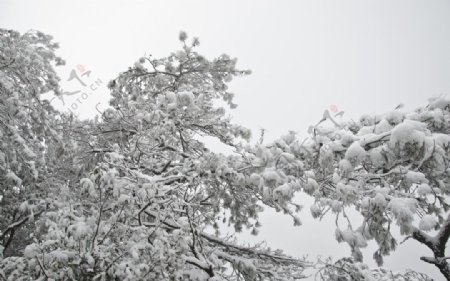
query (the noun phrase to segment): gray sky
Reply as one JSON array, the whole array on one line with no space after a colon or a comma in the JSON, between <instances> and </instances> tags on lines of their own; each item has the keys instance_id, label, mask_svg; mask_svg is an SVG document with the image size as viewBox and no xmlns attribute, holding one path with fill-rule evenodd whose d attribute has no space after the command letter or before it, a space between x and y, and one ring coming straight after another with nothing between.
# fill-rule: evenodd
<instances>
[{"instance_id":1,"label":"gray sky","mask_svg":"<svg viewBox=\"0 0 450 281\"><path fill-rule=\"evenodd\" d=\"M82 117L92 116L95 111L94 106L100 102L100 108L106 108L108 97L106 82L131 65L142 55L165 56L179 47L178 32L185 29L190 35L200 37L200 52L211 58L225 52L239 59L239 67L253 70L252 76L235 80L231 85L239 107L232 112L235 121L252 129L256 136L260 128L266 128L268 141L290 130L305 134L309 125L314 124L321 118L323 111L333 105L346 112L346 116L357 117L364 113L383 112L393 109L400 103L406 104L406 110L425 104L429 96L450 94L450 1L363 1L359 0L351 1L186 1L42 1L0 0L0 27L20 30L37 29L54 36L61 46L59 53L68 63L60 71L62 79L67 80L70 71L80 65L92 71L90 79L101 79L104 83L89 95L75 111ZM320 223L309 218L309 204L305 204L302 228L292 228L290 219L269 212L264 215L266 226L257 239L266 239L272 246L282 248L294 255L349 255L349 248L334 241L334 230L332 218ZM386 266L396 270L413 268L441 278L434 268L418 260L420 254L428 254L423 247L411 241L400 246L398 251L386 260ZM81 88L73 80L62 85L71 91ZM373 265L371 258L372 247L365 261ZM74 102L74 97L66 99L66 107Z\"/></svg>"}]
</instances>

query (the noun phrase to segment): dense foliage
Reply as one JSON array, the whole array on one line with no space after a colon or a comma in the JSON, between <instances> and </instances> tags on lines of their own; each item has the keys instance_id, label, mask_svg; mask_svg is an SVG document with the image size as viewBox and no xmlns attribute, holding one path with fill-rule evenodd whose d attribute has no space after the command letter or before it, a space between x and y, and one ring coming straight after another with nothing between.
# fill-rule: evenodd
<instances>
[{"instance_id":1,"label":"dense foliage","mask_svg":"<svg viewBox=\"0 0 450 281\"><path fill-rule=\"evenodd\" d=\"M319 219L329 211L336 215L336 240L346 242L351 248L353 257L358 261L362 260L361 248L367 246L367 240L375 240L378 245L378 249L373 256L378 263L382 265L383 257L396 249L397 241L392 234L393 224L399 227L401 234L427 246L433 253L433 257L420 257L423 261L434 264L446 278L450 279L450 268L445 253L445 248L450 235L450 217L446 216L449 208L447 200L450 189L449 151L450 147L450 100L443 98L433 98L426 107L421 107L410 113L402 112L400 108L383 115L364 115L357 121L343 121L339 115L332 117L327 110L318 125L310 127L311 136L303 144L307 170L304 191L313 196L316 202L311 208L311 214ZM362 225L353 225L345 211L356 209L363 218Z\"/></svg>"},{"instance_id":2,"label":"dense foliage","mask_svg":"<svg viewBox=\"0 0 450 281\"><path fill-rule=\"evenodd\" d=\"M304 278L304 270L313 265L303 259L291 257L263 245L242 245L232 237L224 237L219 230L225 224L239 232L246 228L256 235L260 224L258 215L266 208L272 208L292 217L294 225L301 225L298 213L302 207L293 201L295 193L303 191L317 199L310 212L318 219L330 211L336 215L336 238L349 244L354 258L326 264L318 273L323 280L385 280L394 274L382 269L369 270L362 263L361 249L373 238L380 246L374 257L381 264L383 256L394 250L397 243L391 232L391 224L396 223L404 234L428 246L434 253L434 257L422 257L424 261L435 264L448 279L450 272L445 256L445 245L450 235L450 219L445 217L449 184L449 100L433 99L428 106L407 114L397 110L385 115L365 116L357 122L348 122L326 112L322 121L310 129L311 137L302 141L292 132L269 144L250 144L250 130L232 123L226 112L236 106L227 85L234 77L249 74L236 68L236 60L224 54L211 61L197 53L198 38L190 40L184 32L180 33L182 49L164 58L143 57L108 84L111 93L110 108L93 120L80 120L55 110L39 96L50 91L60 95L54 66L63 63L54 53L56 46L49 36L34 31L21 35L15 31L0 30L0 139L0 193L0 278L7 280L295 280ZM211 137L232 148L233 153L226 155L210 151L205 145L205 139ZM363 226L353 227L345 209L356 209L364 219ZM429 280L421 274L411 272L394 277L398 280ZM438 232L434 238L426 232L431 230Z\"/></svg>"},{"instance_id":3,"label":"dense foliage","mask_svg":"<svg viewBox=\"0 0 450 281\"><path fill-rule=\"evenodd\" d=\"M301 278L305 262L258 245L251 247L239 245L232 239L213 234L218 221L229 222L238 232L244 227L256 229L258 225L258 214L264 204L293 213L288 202L292 195L292 188L299 188L296 177L300 166L286 158L278 172L271 166L265 168L264 157L258 149L246 149L245 142L250 136L249 130L233 124L216 101L222 98L231 108L235 106L226 85L233 76L247 74L235 68L236 61L225 54L210 62L192 49L199 43L195 38L189 46L182 32L183 49L163 59L141 58L132 68L122 73L109 84L112 93L111 106L99 120L79 121L64 118L65 155L70 155L64 166L74 169L79 178L55 172L56 177L67 179L60 187L58 197L46 200L46 210L36 221L36 228L42 228L44 232L25 248L23 255L5 258L0 267L9 280L27 280L31 277L40 280L201 280L248 279L292 280ZM209 151L200 140L206 136L214 137L235 149L235 155L227 156ZM280 190L269 196L267 189L261 189L257 181L264 178L271 189ZM27 182L18 180L17 184L26 190Z\"/></svg>"},{"instance_id":4,"label":"dense foliage","mask_svg":"<svg viewBox=\"0 0 450 281\"><path fill-rule=\"evenodd\" d=\"M32 223L33 217L39 216L46 208L48 195L51 190L53 174L57 157L53 157L62 144L56 125L59 121L58 113L52 109L48 102L40 99L41 94L51 91L58 95L59 91L58 84L59 80L53 66L63 64L62 60L54 55L54 51L57 45L51 41L51 37L40 32L31 31L21 35L17 32L3 29L0 32L0 168L0 241L5 255L13 255L23 249L24 243L14 243L19 240L28 240L33 231L21 231Z\"/></svg>"}]
</instances>

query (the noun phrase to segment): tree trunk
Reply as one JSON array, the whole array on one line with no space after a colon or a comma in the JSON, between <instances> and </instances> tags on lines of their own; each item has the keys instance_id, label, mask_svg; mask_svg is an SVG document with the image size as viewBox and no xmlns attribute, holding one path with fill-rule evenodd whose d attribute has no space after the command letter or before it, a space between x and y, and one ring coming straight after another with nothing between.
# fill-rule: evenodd
<instances>
[{"instance_id":1,"label":"tree trunk","mask_svg":"<svg viewBox=\"0 0 450 281\"><path fill-rule=\"evenodd\" d=\"M433 264L437 267L447 280L450 281L450 266L445 255L445 250L447 242L450 236L450 213L447 218L441 227L439 231L435 237L432 237L425 233L417 229L413 232L412 237L419 242L427 246L433 253L435 257L421 257L420 259L428 263Z\"/></svg>"},{"instance_id":2,"label":"tree trunk","mask_svg":"<svg viewBox=\"0 0 450 281\"><path fill-rule=\"evenodd\" d=\"M439 269L442 274L443 274L447 281L450 281L450 268L448 264L444 259L441 263L435 265L439 268Z\"/></svg>"}]
</instances>

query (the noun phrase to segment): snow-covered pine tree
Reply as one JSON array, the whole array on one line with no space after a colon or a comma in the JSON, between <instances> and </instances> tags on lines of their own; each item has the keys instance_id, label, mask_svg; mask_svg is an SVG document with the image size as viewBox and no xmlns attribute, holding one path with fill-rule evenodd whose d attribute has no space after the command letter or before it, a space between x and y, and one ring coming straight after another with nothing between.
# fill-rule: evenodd
<instances>
[{"instance_id":1,"label":"snow-covered pine tree","mask_svg":"<svg viewBox=\"0 0 450 281\"><path fill-rule=\"evenodd\" d=\"M354 205L366 219L361 227L336 230L337 240L349 242L355 258L360 258L359 248L365 246L367 239L375 239L381 247L376 254L377 260L395 248L396 243L390 232L389 224L396 219L404 233L434 249L441 251L448 223L443 216L446 209L445 199L448 182L448 100L436 99L427 107L410 114L395 112L379 117L364 117L358 122L343 122L325 113L324 120L331 119L333 125L325 130L322 123L312 128L310 139L301 143L292 132L269 144L249 145L250 131L232 123L221 103L234 109L233 96L226 87L233 77L249 73L235 69L236 60L224 54L211 61L196 53L197 38L189 42L186 33L180 33L183 49L161 59L143 57L109 84L112 96L109 109L99 118L81 121L53 110L39 95L50 90L58 94L58 80L52 65L63 62L53 54L56 46L47 35L35 31L24 34L2 30L0 61L1 132L2 143L0 169L2 179L0 203L1 221L0 277L6 280L170 280L292 280L303 278L303 270L312 265L302 259L293 258L263 245L242 245L231 237L220 236L219 224L224 223L238 231L248 227L256 235L260 225L258 214L267 206L292 217L295 225L301 225L297 213L301 206L293 202L293 193L302 190L316 197L316 203L310 210L318 218L329 210L345 217L344 209ZM355 274L366 273L365 277L387 276L384 271L369 271L359 261L343 260L322 270L325 275L342 280L342 268ZM234 149L233 155L225 155L207 150L203 137L213 137ZM436 256L425 260L442 266L447 264L440 252ZM434 240L424 232L434 227L440 229ZM415 216L422 218L417 227L413 225Z\"/></svg>"},{"instance_id":2,"label":"snow-covered pine tree","mask_svg":"<svg viewBox=\"0 0 450 281\"><path fill-rule=\"evenodd\" d=\"M301 259L293 258L263 245L244 246L230 237L222 237L218 231L219 222L227 223L237 231L248 228L256 234L259 225L258 215L265 205L281 210L293 217L296 225L300 222L294 213L300 209L290 202L294 191L300 188L298 179L302 165L290 155L276 148L266 150L248 145L249 130L232 123L218 101L222 100L231 108L235 107L232 94L227 91L227 84L233 77L248 73L236 69L236 60L224 54L211 61L194 51L199 42L195 38L189 43L185 33L180 33L183 49L161 59L143 57L109 84L112 96L109 109L103 113L100 120L73 122L67 128L71 153L80 178L68 181L60 190L58 197L36 223L46 230L43 236L26 247L22 256L3 259L0 269L12 280L46 279L65 280L242 280L296 280L304 277L302 271L310 264ZM202 140L204 136L213 137L234 149L234 155L224 155L207 150Z\"/></svg>"},{"instance_id":3,"label":"snow-covered pine tree","mask_svg":"<svg viewBox=\"0 0 450 281\"><path fill-rule=\"evenodd\" d=\"M51 192L54 180L54 165L57 158L53 154L61 148L60 135L57 125L61 119L59 115L47 102L40 99L41 94L48 92L59 94L59 79L54 69L54 65L60 65L65 63L53 53L58 45L52 41L52 37L37 31L31 31L21 34L12 30L0 29L0 219L0 247L4 256L15 255L21 252L26 244L32 239L34 225L33 220L44 212L48 203L46 199Z\"/></svg>"},{"instance_id":4,"label":"snow-covered pine tree","mask_svg":"<svg viewBox=\"0 0 450 281\"><path fill-rule=\"evenodd\" d=\"M351 248L353 257L359 262L362 258L360 248L367 246L367 240L375 240L379 248L372 256L381 266L384 256L395 250L398 243L392 234L393 224L397 225L406 239L412 239L428 247L434 255L430 257L419 257L425 262L435 265L446 278L450 281L450 267L445 250L450 236L450 221L448 199L450 188L450 171L449 167L450 145L450 100L443 97L430 99L428 105L409 112L403 112L400 107L386 114L376 115L364 115L357 121L344 121L339 113L333 117L327 110L322 120L317 125L310 127L310 137L302 143L299 158L304 160L305 171L303 190L315 198L315 203L311 208L312 216L319 218L330 212L336 216L336 239L340 242L346 242ZM363 224L354 226L346 211L354 209L363 217Z\"/></svg>"}]
</instances>

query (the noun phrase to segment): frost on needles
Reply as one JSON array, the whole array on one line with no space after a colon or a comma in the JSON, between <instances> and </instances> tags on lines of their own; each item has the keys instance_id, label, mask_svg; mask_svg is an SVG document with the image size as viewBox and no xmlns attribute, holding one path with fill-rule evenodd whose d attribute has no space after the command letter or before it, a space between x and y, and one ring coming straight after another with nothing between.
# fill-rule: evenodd
<instances>
[{"instance_id":1,"label":"frost on needles","mask_svg":"<svg viewBox=\"0 0 450 281\"><path fill-rule=\"evenodd\" d=\"M293 225L301 225L299 204L295 202L295 194L301 193L313 196L316 202L309 209L316 219L330 214L336 216L336 230L330 233L340 242L348 243L352 257L333 262L318 263L318 279L327 280L381 280L389 275L385 269L369 270L362 262L361 248L374 239L379 247L373 256L380 265L384 256L395 250L398 242L391 233L392 226L398 225L403 235L429 247L434 255L420 258L436 266L448 280L450 271L445 254L445 245L450 235L450 221L446 199L450 190L449 171L449 99L433 98L428 105L409 113L397 110L381 115L366 115L357 121L346 121L341 115L333 116L327 111L321 122L311 127L309 138L301 140L291 132L268 144L252 144L250 130L232 122L227 112L236 106L227 85L234 77L250 73L236 68L236 60L224 54L210 60L197 53L198 38L190 39L185 32L179 35L182 48L164 58L142 57L110 82L110 107L95 119L79 120L72 115L57 111L41 95L49 92L60 96L59 80L53 67L64 62L54 54L57 46L48 35L34 31L23 34L1 28L0 47L0 179L0 277L5 280L300 280L314 264L305 259L288 256L265 245L245 245L219 232L224 224L238 232L249 230L256 235L260 226L259 215L265 208L272 208L292 218ZM233 153L226 155L209 150L202 141L202 137L213 137L232 148ZM355 209L363 218L362 225L354 225L345 212ZM427 280L421 273L396 274L406 280Z\"/></svg>"}]
</instances>

